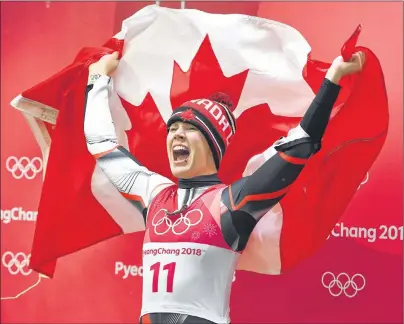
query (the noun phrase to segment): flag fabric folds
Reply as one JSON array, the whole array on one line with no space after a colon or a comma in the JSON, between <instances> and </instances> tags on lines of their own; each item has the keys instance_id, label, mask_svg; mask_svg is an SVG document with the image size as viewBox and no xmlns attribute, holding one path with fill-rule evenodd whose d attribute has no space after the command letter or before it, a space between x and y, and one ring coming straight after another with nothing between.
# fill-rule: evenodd
<instances>
[{"instance_id":1,"label":"flag fabric folds","mask_svg":"<svg viewBox=\"0 0 404 324\"><path fill-rule=\"evenodd\" d=\"M330 64L311 59L311 47L301 34L290 26L266 19L241 15L224 15L210 14L195 10L170 9L152 5L144 8L123 22L122 30L100 48L81 48L72 64L46 80L24 91L11 104L26 115L38 142L45 149L46 171L41 197L32 251L31 268L52 278L58 258L127 232L144 231L143 217L118 193L99 168L87 149L83 129L85 93L89 65L105 54L120 51L121 62L114 76L114 90L111 96L111 109L120 143L133 153L138 160L151 170L172 179L165 150L165 123L174 108L187 100L204 97L218 91L228 93L235 103L238 129L222 163L219 174L223 182L230 183L242 177L251 158L262 152L297 124L314 97ZM238 269L271 274L269 243L270 236L262 235L275 215L282 218L279 249L282 272L286 271L311 255L324 243L333 227L337 223L367 172L380 152L386 138L388 126L388 106L383 74L379 61L370 49L356 46L361 29L361 25L342 47L341 54L346 60L357 50L364 51L368 60L361 74L342 79L342 89L322 143L322 150L311 158L301 175L283 200L257 226L240 260ZM111 214L130 221L130 231L125 231Z\"/></svg>"}]
</instances>

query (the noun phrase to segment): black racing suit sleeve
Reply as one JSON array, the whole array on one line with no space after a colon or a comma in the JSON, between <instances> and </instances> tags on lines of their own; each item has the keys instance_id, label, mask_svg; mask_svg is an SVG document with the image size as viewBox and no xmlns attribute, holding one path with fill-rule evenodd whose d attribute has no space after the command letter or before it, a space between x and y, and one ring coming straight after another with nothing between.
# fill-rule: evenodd
<instances>
[{"instance_id":1,"label":"black racing suit sleeve","mask_svg":"<svg viewBox=\"0 0 404 324\"><path fill-rule=\"evenodd\" d=\"M325 79L316 95L297 128L301 135L297 136L289 136L278 141L268 150L265 161L256 171L228 186L222 193L221 201L228 209L221 216L221 226L224 237L229 246L235 251L240 251L244 249L251 233L259 220L287 194L289 188L298 177L310 157L318 151L334 105L339 94L340 86Z\"/></svg>"}]
</instances>

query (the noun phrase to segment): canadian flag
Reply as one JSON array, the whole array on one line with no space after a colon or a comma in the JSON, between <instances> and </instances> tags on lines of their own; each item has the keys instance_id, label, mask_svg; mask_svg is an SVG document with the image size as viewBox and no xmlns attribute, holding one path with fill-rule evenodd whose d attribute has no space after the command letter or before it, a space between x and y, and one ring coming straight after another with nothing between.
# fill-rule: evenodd
<instances>
[{"instance_id":1,"label":"canadian flag","mask_svg":"<svg viewBox=\"0 0 404 324\"><path fill-rule=\"evenodd\" d=\"M192 10L176 10L152 5L144 8L124 21L120 32L100 48L83 48L69 66L41 83L23 92L11 104L24 113L44 153L46 169L32 251L31 268L52 278L58 258L121 234L144 230L143 218L116 190L96 164L94 159L87 150L83 129L85 93L89 65L105 54L117 51L121 52L121 62L114 76L114 90L111 96L111 110L120 143L150 170L172 179L165 148L166 121L175 107L188 100L204 97L218 91L228 93L234 102L237 121L237 132L222 162L219 175L224 183L230 183L254 171L254 156L262 152L299 122L319 88L330 64L313 60L310 56L311 48L302 35L290 26L266 19L243 15L221 15ZM356 46L361 29L360 25L342 47L341 54L346 60L357 50L364 51L368 60L361 74L342 80L342 89L322 144L322 150L311 159L284 199L258 223L237 268L272 275L272 262L279 264L282 273L314 253L325 240L341 216L383 146L388 128L388 105L382 70L376 56L368 48ZM280 237L275 238L267 231L281 225ZM276 223L280 216L283 222Z\"/></svg>"}]
</instances>

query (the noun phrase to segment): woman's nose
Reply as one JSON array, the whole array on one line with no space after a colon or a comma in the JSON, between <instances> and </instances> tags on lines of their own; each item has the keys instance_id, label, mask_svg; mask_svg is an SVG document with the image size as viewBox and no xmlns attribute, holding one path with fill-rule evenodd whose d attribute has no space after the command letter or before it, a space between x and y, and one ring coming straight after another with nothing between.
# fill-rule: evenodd
<instances>
[{"instance_id":1,"label":"woman's nose","mask_svg":"<svg viewBox=\"0 0 404 324\"><path fill-rule=\"evenodd\" d=\"M185 138L185 133L183 129L179 128L180 129L177 129L174 135L174 138L178 139L182 139Z\"/></svg>"}]
</instances>

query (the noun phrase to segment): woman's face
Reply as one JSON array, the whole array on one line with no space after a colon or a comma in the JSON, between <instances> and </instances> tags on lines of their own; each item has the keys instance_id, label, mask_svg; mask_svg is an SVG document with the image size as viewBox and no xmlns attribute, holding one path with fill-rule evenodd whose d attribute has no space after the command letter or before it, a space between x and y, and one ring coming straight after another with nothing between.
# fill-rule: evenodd
<instances>
[{"instance_id":1,"label":"woman's face","mask_svg":"<svg viewBox=\"0 0 404 324\"><path fill-rule=\"evenodd\" d=\"M201 132L196 127L191 124L182 122L175 122L170 126L167 137L167 151L169 159L171 171L174 176L178 178L187 179L192 178L197 176L213 174L217 172L211 150L207 141Z\"/></svg>"}]
</instances>

